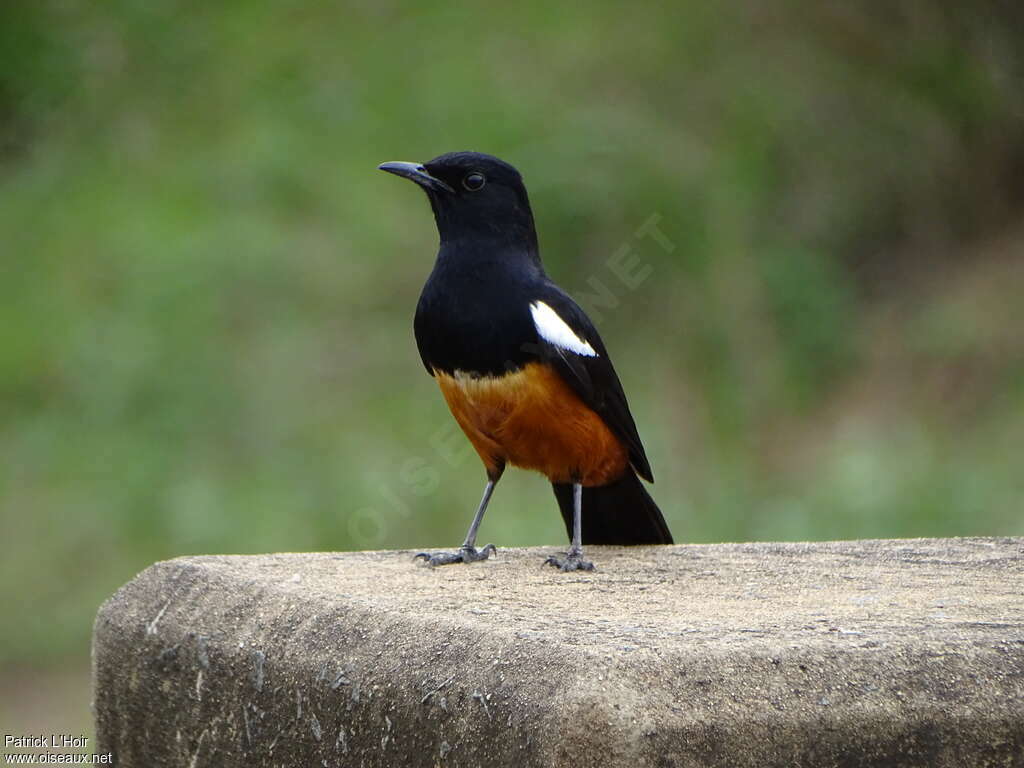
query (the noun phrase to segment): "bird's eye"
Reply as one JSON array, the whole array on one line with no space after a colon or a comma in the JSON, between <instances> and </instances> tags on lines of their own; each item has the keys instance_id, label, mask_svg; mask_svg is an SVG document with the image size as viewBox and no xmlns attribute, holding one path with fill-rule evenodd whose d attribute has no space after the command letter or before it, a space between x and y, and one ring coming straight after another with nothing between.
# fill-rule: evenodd
<instances>
[{"instance_id":1,"label":"bird's eye","mask_svg":"<svg viewBox=\"0 0 1024 768\"><path fill-rule=\"evenodd\" d=\"M465 176L462 182L464 188L470 191L477 191L485 185L486 179L483 174L476 172L472 172Z\"/></svg>"}]
</instances>

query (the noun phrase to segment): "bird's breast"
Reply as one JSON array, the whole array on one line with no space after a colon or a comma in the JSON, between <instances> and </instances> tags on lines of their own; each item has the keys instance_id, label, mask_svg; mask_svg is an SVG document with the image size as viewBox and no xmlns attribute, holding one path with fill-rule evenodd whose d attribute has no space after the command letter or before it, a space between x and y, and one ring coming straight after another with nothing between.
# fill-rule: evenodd
<instances>
[{"instance_id":1,"label":"bird's breast","mask_svg":"<svg viewBox=\"0 0 1024 768\"><path fill-rule=\"evenodd\" d=\"M453 415L491 471L506 463L542 472L554 482L582 481L584 485L603 485L620 477L628 465L628 452L598 414L588 407L551 366L542 362L531 362L510 373L482 376L458 370L449 373L435 370L437 381Z\"/></svg>"},{"instance_id":2,"label":"bird's breast","mask_svg":"<svg viewBox=\"0 0 1024 768\"><path fill-rule=\"evenodd\" d=\"M525 363L538 358L537 334L530 311L530 304L544 287L546 279L534 257L514 249L494 250L480 246L454 245L443 245L418 302L415 325L417 342L422 356L429 366L452 373L457 370L494 375L521 368Z\"/></svg>"}]
</instances>

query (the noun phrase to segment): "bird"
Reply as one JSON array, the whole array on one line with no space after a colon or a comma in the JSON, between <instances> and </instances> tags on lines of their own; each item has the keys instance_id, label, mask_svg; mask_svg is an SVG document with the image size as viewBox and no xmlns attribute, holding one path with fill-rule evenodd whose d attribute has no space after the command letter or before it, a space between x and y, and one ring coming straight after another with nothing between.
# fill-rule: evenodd
<instances>
[{"instance_id":1,"label":"bird","mask_svg":"<svg viewBox=\"0 0 1024 768\"><path fill-rule=\"evenodd\" d=\"M562 572L594 570L594 564L584 557L583 544L671 544L673 540L662 513L640 481L653 482L653 474L617 374L598 331L581 307L547 275L542 265L534 219L523 178L512 165L490 154L461 151L443 154L427 162L384 162L378 169L414 182L427 193L440 239L436 259L418 300L413 325L418 351L428 373L435 378L450 411L484 464L487 483L462 546L454 552L420 553L415 556L433 566L483 561L497 550L493 544L476 549L477 533L494 491L507 465L542 472L551 483L570 542L567 551L544 560Z\"/></svg>"}]
</instances>

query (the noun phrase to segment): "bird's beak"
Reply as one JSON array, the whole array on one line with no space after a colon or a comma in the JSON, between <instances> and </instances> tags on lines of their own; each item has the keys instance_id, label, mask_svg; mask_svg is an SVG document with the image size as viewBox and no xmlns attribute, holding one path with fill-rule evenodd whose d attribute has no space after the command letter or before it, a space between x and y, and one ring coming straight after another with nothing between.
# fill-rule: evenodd
<instances>
[{"instance_id":1,"label":"bird's beak","mask_svg":"<svg viewBox=\"0 0 1024 768\"><path fill-rule=\"evenodd\" d=\"M413 181L425 189L435 191L443 191L454 194L453 188L443 181L431 175L422 164L409 162L391 161L379 165L378 169Z\"/></svg>"}]
</instances>

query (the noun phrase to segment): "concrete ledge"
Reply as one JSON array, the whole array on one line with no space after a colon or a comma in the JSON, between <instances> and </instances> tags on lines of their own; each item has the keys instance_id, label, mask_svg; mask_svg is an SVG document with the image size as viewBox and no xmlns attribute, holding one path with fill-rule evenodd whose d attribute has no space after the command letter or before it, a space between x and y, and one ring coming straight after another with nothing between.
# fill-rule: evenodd
<instances>
[{"instance_id":1,"label":"concrete ledge","mask_svg":"<svg viewBox=\"0 0 1024 768\"><path fill-rule=\"evenodd\" d=\"M118 766L552 766L1024 766L1024 538L614 548L589 547L598 572L562 575L540 565L551 549L503 550L490 562L431 570L411 563L411 551L186 558L155 564L117 592L99 611L94 633L94 700L99 752L113 751Z\"/></svg>"}]
</instances>

